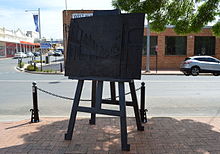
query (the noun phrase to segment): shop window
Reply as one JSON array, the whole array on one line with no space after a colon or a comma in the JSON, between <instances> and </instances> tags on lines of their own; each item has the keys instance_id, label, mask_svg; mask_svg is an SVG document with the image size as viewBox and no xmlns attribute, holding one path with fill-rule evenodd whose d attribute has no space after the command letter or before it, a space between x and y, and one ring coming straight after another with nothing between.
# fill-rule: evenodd
<instances>
[{"instance_id":1,"label":"shop window","mask_svg":"<svg viewBox=\"0 0 220 154\"><path fill-rule=\"evenodd\" d=\"M186 55L187 41L187 37L185 36L166 36L165 39L165 55Z\"/></svg>"},{"instance_id":2,"label":"shop window","mask_svg":"<svg viewBox=\"0 0 220 154\"><path fill-rule=\"evenodd\" d=\"M194 47L194 54L197 55L211 55L209 56L215 55L215 37L197 36L195 38L194 44L195 42Z\"/></svg>"},{"instance_id":3,"label":"shop window","mask_svg":"<svg viewBox=\"0 0 220 154\"><path fill-rule=\"evenodd\" d=\"M155 53L156 47L158 43L157 44L158 37L156 36L150 36L150 55L155 55ZM146 50L147 42L147 38L148 37L144 36L143 43L143 55L146 55L146 52L147 48Z\"/></svg>"},{"instance_id":4,"label":"shop window","mask_svg":"<svg viewBox=\"0 0 220 154\"><path fill-rule=\"evenodd\" d=\"M0 46L0 57L4 57L5 55L5 46Z\"/></svg>"}]
</instances>

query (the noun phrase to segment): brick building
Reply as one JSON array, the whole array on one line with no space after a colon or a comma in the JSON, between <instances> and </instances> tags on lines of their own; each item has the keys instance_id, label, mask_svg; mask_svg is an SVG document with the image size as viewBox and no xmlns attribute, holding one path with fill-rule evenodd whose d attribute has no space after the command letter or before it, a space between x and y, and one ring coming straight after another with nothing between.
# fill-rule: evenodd
<instances>
[{"instance_id":1,"label":"brick building","mask_svg":"<svg viewBox=\"0 0 220 154\"><path fill-rule=\"evenodd\" d=\"M156 33L152 32L151 35L150 44L150 70L154 70L156 65L155 63L156 59L155 50L156 45L158 49L158 69L179 69L180 62L189 56L198 55L210 55L220 59L220 39L212 35L211 27L204 27L200 33L183 35L177 35L174 31L172 26L168 26L165 31L160 33ZM67 45L68 34L68 30L71 18L80 17L91 16L94 10L64 10L63 13L63 27L64 53ZM146 66L146 28L145 26L144 35L143 53L142 62L142 69L145 70Z\"/></svg>"},{"instance_id":2,"label":"brick building","mask_svg":"<svg viewBox=\"0 0 220 154\"><path fill-rule=\"evenodd\" d=\"M168 27L165 31L160 33L156 33L152 32L150 36L151 36L150 43L151 41L150 50L150 69L153 70L155 69L156 63L155 46L157 46L158 64L158 69L178 69L181 61L182 61L187 57L197 55L210 55L220 59L220 38L213 36L211 29L211 27L204 27L201 32L184 35L178 35L174 32L173 27ZM145 27L144 38L144 48L142 60L142 69L146 69L146 29Z\"/></svg>"}]
</instances>

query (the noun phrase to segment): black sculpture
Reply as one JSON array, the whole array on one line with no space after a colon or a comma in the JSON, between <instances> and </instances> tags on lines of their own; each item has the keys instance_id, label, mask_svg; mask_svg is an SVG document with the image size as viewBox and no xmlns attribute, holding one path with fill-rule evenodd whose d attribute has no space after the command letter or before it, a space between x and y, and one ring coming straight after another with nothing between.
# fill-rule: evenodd
<instances>
[{"instance_id":1,"label":"black sculpture","mask_svg":"<svg viewBox=\"0 0 220 154\"><path fill-rule=\"evenodd\" d=\"M72 79L77 79L78 83L75 95L67 132L65 135L65 140L71 140L75 123L76 117L78 111L91 113L91 117L90 124L95 124L95 120L96 114L101 114L118 116L120 117L121 131L121 138L122 150L128 150L131 148L127 142L126 106L133 106L134 110L137 127L138 130L143 131L144 128L141 123L137 100L134 83L133 79L140 79L141 75L141 61L143 38L144 14L121 14L116 11L111 12L97 12L91 17L80 18L71 20L67 52L65 64L65 75ZM80 99L83 86L85 80L92 80L92 101L91 108L79 106ZM102 100L103 81L110 81L111 100ZM132 101L129 102L125 100L125 89L124 85L125 81L129 83L131 93ZM100 108L102 103L117 105L119 105L120 109L119 111L115 110L104 109ZM116 99L115 88L115 82L118 82L119 100Z\"/></svg>"},{"instance_id":2,"label":"black sculpture","mask_svg":"<svg viewBox=\"0 0 220 154\"><path fill-rule=\"evenodd\" d=\"M121 14L119 15L99 15L91 17L80 18L71 20L68 43L65 67L65 75L72 79L90 79L94 80L103 79L107 80L118 79L140 79L141 73L141 59L142 55L143 35L144 18L144 14Z\"/></svg>"}]
</instances>

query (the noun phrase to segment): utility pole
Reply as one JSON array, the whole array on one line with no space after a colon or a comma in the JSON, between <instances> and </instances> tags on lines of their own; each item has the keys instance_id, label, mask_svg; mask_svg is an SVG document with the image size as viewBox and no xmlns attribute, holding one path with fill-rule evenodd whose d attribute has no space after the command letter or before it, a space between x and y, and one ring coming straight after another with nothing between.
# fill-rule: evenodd
<instances>
[{"instance_id":1,"label":"utility pole","mask_svg":"<svg viewBox=\"0 0 220 154\"><path fill-rule=\"evenodd\" d=\"M146 72L150 72L150 28L149 21L147 18L147 40L146 55Z\"/></svg>"},{"instance_id":2,"label":"utility pole","mask_svg":"<svg viewBox=\"0 0 220 154\"><path fill-rule=\"evenodd\" d=\"M39 8L36 10L25 10L25 12L36 12L37 11L38 13L38 17L39 21L38 19L39 31L39 35L40 45L41 43L41 28L40 15L40 8ZM41 72L42 70L42 50L40 47L40 53L41 53L40 57L41 65Z\"/></svg>"}]
</instances>

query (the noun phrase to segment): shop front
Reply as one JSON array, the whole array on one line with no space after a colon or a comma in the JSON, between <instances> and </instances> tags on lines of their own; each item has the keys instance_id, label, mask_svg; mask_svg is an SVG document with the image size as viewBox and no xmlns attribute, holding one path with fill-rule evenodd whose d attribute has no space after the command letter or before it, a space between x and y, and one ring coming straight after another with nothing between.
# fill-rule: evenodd
<instances>
[{"instance_id":1,"label":"shop front","mask_svg":"<svg viewBox=\"0 0 220 154\"><path fill-rule=\"evenodd\" d=\"M13 57L16 52L17 52L16 49L16 43L8 43L7 41L6 46L6 57Z\"/></svg>"},{"instance_id":2,"label":"shop front","mask_svg":"<svg viewBox=\"0 0 220 154\"><path fill-rule=\"evenodd\" d=\"M4 42L0 42L0 59L2 57L6 57L6 48L5 50L6 46Z\"/></svg>"}]
</instances>

